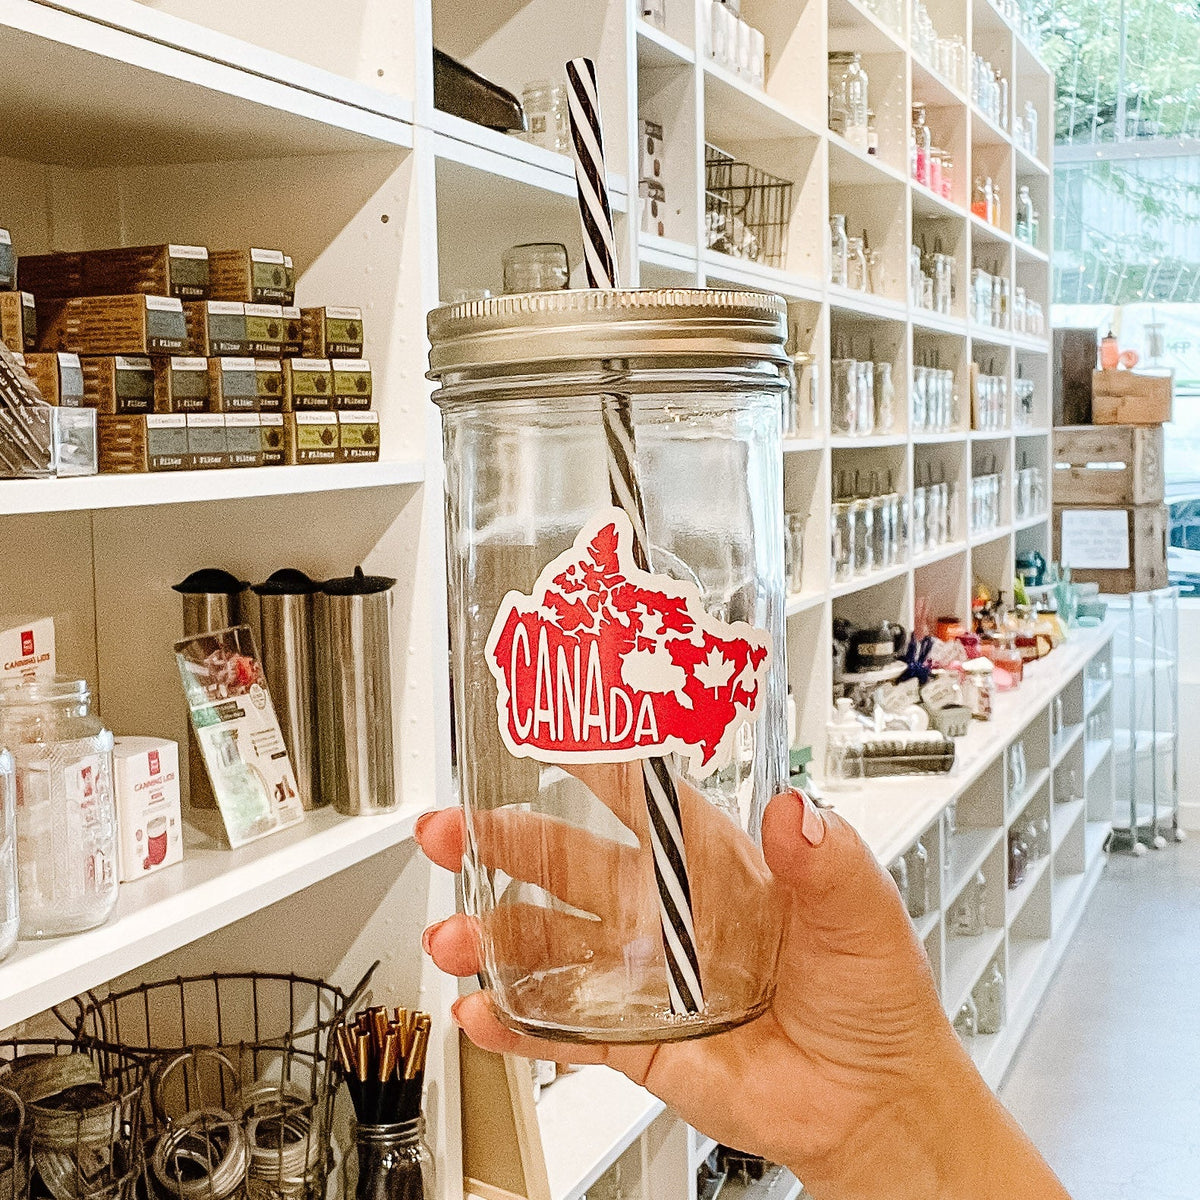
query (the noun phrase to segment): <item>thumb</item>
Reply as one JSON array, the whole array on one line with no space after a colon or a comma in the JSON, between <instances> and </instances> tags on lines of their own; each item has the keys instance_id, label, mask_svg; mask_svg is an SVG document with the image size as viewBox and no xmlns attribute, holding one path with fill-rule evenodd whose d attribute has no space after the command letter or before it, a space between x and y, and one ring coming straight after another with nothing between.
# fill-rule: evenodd
<instances>
[{"instance_id":1,"label":"thumb","mask_svg":"<svg viewBox=\"0 0 1200 1200\"><path fill-rule=\"evenodd\" d=\"M797 788L773 797L765 812L762 827L763 854L774 876L792 892L794 918L815 929L844 930L873 925L885 911L901 908L896 888L852 826L831 810L821 810Z\"/></svg>"}]
</instances>

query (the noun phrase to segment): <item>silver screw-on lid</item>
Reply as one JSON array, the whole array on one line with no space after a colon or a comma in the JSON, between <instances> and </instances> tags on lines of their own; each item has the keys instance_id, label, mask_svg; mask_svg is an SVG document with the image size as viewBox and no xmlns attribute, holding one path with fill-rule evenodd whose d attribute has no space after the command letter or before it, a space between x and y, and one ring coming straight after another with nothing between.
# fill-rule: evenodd
<instances>
[{"instance_id":1,"label":"silver screw-on lid","mask_svg":"<svg viewBox=\"0 0 1200 1200\"><path fill-rule=\"evenodd\" d=\"M695 289L621 289L617 290L563 290L509 295L442 306L429 312L430 378L490 366L535 365L584 360L676 356L735 364L753 360L786 363L787 303L779 296L751 291Z\"/></svg>"}]
</instances>

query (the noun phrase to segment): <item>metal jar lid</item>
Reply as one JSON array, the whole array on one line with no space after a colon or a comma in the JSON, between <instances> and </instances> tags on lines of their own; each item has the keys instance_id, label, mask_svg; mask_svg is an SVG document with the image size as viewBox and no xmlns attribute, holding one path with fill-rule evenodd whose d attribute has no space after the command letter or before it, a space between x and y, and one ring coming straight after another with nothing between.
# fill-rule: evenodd
<instances>
[{"instance_id":1,"label":"metal jar lid","mask_svg":"<svg viewBox=\"0 0 1200 1200\"><path fill-rule=\"evenodd\" d=\"M751 291L695 289L625 289L617 290L565 290L509 295L448 305L429 312L430 379L493 367L550 367L557 363L616 359L677 357L696 362L735 365L753 361L786 364L787 308L782 297Z\"/></svg>"}]
</instances>

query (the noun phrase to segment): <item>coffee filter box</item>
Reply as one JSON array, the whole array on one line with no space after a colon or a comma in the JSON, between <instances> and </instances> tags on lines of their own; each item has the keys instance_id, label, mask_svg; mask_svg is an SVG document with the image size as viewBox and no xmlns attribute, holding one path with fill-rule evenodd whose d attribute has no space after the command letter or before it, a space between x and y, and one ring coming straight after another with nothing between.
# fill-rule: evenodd
<instances>
[{"instance_id":1,"label":"coffee filter box","mask_svg":"<svg viewBox=\"0 0 1200 1200\"><path fill-rule=\"evenodd\" d=\"M183 856L183 829L181 820L178 750L176 742L152 737L116 737L114 741L113 761L120 850L120 881L127 882L138 879L159 869L181 861Z\"/></svg>"}]
</instances>

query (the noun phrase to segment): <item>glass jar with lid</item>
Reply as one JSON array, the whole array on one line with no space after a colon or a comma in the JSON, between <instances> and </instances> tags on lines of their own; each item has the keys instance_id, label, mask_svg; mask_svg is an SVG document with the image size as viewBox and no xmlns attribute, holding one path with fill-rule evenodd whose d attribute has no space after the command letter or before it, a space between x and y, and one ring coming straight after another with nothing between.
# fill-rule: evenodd
<instances>
[{"instance_id":1,"label":"glass jar with lid","mask_svg":"<svg viewBox=\"0 0 1200 1200\"><path fill-rule=\"evenodd\" d=\"M853 538L854 571L856 575L868 574L877 568L874 558L874 518L875 510L871 497L860 493L850 503L850 522Z\"/></svg>"},{"instance_id":2,"label":"glass jar with lid","mask_svg":"<svg viewBox=\"0 0 1200 1200\"><path fill-rule=\"evenodd\" d=\"M851 514L852 501L844 496L834 500L832 507L831 528L831 571L834 582L845 582L853 577L856 569L854 535Z\"/></svg>"},{"instance_id":3,"label":"glass jar with lid","mask_svg":"<svg viewBox=\"0 0 1200 1200\"><path fill-rule=\"evenodd\" d=\"M563 84L555 84L548 81L538 81L525 86L522 93L522 105L526 118L525 139L547 150L559 153L569 153L571 149L567 87Z\"/></svg>"},{"instance_id":4,"label":"glass jar with lid","mask_svg":"<svg viewBox=\"0 0 1200 1200\"><path fill-rule=\"evenodd\" d=\"M116 818L112 779L113 736L92 711L87 681L53 677L0 685L0 742L9 747L15 764L17 797L17 852L22 938L39 938L79 932L105 922L114 907L118 892Z\"/></svg>"},{"instance_id":5,"label":"glass jar with lid","mask_svg":"<svg viewBox=\"0 0 1200 1200\"><path fill-rule=\"evenodd\" d=\"M844 214L832 214L830 218L830 281L832 285L845 287L847 283L849 245L846 230L846 219Z\"/></svg>"},{"instance_id":6,"label":"glass jar with lid","mask_svg":"<svg viewBox=\"0 0 1200 1200\"><path fill-rule=\"evenodd\" d=\"M342 1200L432 1200L436 1193L434 1160L424 1138L424 1117L417 1117L407 1121L385 1124L350 1123L355 1154L346 1156L343 1165Z\"/></svg>"},{"instance_id":7,"label":"glass jar with lid","mask_svg":"<svg viewBox=\"0 0 1200 1200\"><path fill-rule=\"evenodd\" d=\"M858 52L834 52L829 55L829 126L831 131L844 137L851 145L865 153L868 149L869 80Z\"/></svg>"},{"instance_id":8,"label":"glass jar with lid","mask_svg":"<svg viewBox=\"0 0 1200 1200\"><path fill-rule=\"evenodd\" d=\"M926 106L915 102L912 106L911 148L911 175L915 181L927 187L930 186L930 159L932 144L931 131L926 122Z\"/></svg>"}]
</instances>

